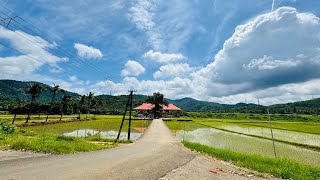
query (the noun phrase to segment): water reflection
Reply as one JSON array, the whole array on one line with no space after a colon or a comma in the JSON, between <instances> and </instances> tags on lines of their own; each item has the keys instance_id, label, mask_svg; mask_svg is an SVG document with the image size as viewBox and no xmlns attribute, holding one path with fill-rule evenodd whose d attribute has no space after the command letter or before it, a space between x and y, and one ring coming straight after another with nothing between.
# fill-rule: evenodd
<instances>
[{"instance_id":1,"label":"water reflection","mask_svg":"<svg viewBox=\"0 0 320 180\"><path fill-rule=\"evenodd\" d=\"M67 132L63 134L66 136L69 136L84 137L92 135L96 135L99 134L102 136L100 137L114 139L117 137L118 132L116 131L111 131L113 130L107 131L99 131L92 129L79 129L71 132ZM142 134L142 133L135 132L131 132L130 137L131 140L135 140L139 139ZM126 140L127 138L128 133L126 132L121 132L120 137L120 139Z\"/></svg>"}]
</instances>

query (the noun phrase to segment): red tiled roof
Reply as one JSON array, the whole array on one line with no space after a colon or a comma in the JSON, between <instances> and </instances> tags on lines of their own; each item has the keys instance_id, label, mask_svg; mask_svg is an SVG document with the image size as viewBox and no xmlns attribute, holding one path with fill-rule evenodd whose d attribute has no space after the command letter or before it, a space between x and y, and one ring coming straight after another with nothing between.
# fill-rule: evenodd
<instances>
[{"instance_id":1,"label":"red tiled roof","mask_svg":"<svg viewBox=\"0 0 320 180\"><path fill-rule=\"evenodd\" d=\"M150 110L155 106L150 103L143 103L143 104L133 109L136 110ZM163 106L163 110L169 110L173 111L182 110L176 106L172 104L168 104L168 106Z\"/></svg>"}]
</instances>

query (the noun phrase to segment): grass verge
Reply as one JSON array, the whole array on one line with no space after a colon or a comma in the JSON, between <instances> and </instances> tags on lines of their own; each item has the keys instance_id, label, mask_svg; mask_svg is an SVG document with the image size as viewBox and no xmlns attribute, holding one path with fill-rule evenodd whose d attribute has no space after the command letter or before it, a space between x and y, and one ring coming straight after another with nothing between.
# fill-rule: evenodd
<instances>
[{"instance_id":1,"label":"grass verge","mask_svg":"<svg viewBox=\"0 0 320 180\"><path fill-rule=\"evenodd\" d=\"M67 154L79 152L83 152L103 149L110 148L114 147L116 145L108 144L95 144L88 141L83 138L71 137L66 136L47 133L38 134L29 132L23 133L16 133L12 135L0 136L0 149L28 150L40 152L59 154Z\"/></svg>"},{"instance_id":2,"label":"grass verge","mask_svg":"<svg viewBox=\"0 0 320 180\"><path fill-rule=\"evenodd\" d=\"M242 153L235 152L228 150L223 149L219 149L195 143L184 141L183 145L193 150L210 155L219 159L229 161L237 165L248 168L252 169L259 172L268 173L280 178L287 179L302 179L309 180L320 179L320 168L313 167L308 165L301 164L294 161L281 158L277 158L277 159L265 157L257 155L253 155Z\"/></svg>"}]
</instances>

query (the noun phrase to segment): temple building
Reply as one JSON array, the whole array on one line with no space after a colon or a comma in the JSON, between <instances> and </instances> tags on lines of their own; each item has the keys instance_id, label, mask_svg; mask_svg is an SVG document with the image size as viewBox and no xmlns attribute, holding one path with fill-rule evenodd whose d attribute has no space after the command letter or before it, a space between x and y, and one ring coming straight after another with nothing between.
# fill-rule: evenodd
<instances>
[{"instance_id":1,"label":"temple building","mask_svg":"<svg viewBox=\"0 0 320 180\"><path fill-rule=\"evenodd\" d=\"M180 116L180 113L181 109L173 104L168 104L167 106L163 105L160 105L164 108L162 108L162 112L160 112L160 116L163 118L171 117L175 117ZM133 109L138 113L136 114L140 117L142 117L153 118L153 114L152 109L154 106L153 104L149 103L143 103L143 104Z\"/></svg>"}]
</instances>

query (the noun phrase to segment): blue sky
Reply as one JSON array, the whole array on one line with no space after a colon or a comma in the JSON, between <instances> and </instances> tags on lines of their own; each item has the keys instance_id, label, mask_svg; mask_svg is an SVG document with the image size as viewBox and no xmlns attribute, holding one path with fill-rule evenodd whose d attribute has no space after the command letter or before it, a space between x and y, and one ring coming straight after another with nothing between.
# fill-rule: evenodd
<instances>
[{"instance_id":1,"label":"blue sky","mask_svg":"<svg viewBox=\"0 0 320 180\"><path fill-rule=\"evenodd\" d=\"M0 79L33 80L50 84L55 83L66 89L83 94L92 91L98 94L127 94L128 89L136 89L139 94L151 94L156 91L164 93L166 97L174 99L187 97L224 103L237 103L245 100L256 103L258 98L262 104L271 104L296 101L319 97L320 91L317 85L320 81L320 19L320 1L314 0L191 0L137 0L133 1L121 0L108 1L100 0L91 1L87 0L53 0L0 0L1 18L18 16L22 18L15 18L7 28L0 27Z\"/></svg>"}]
</instances>

